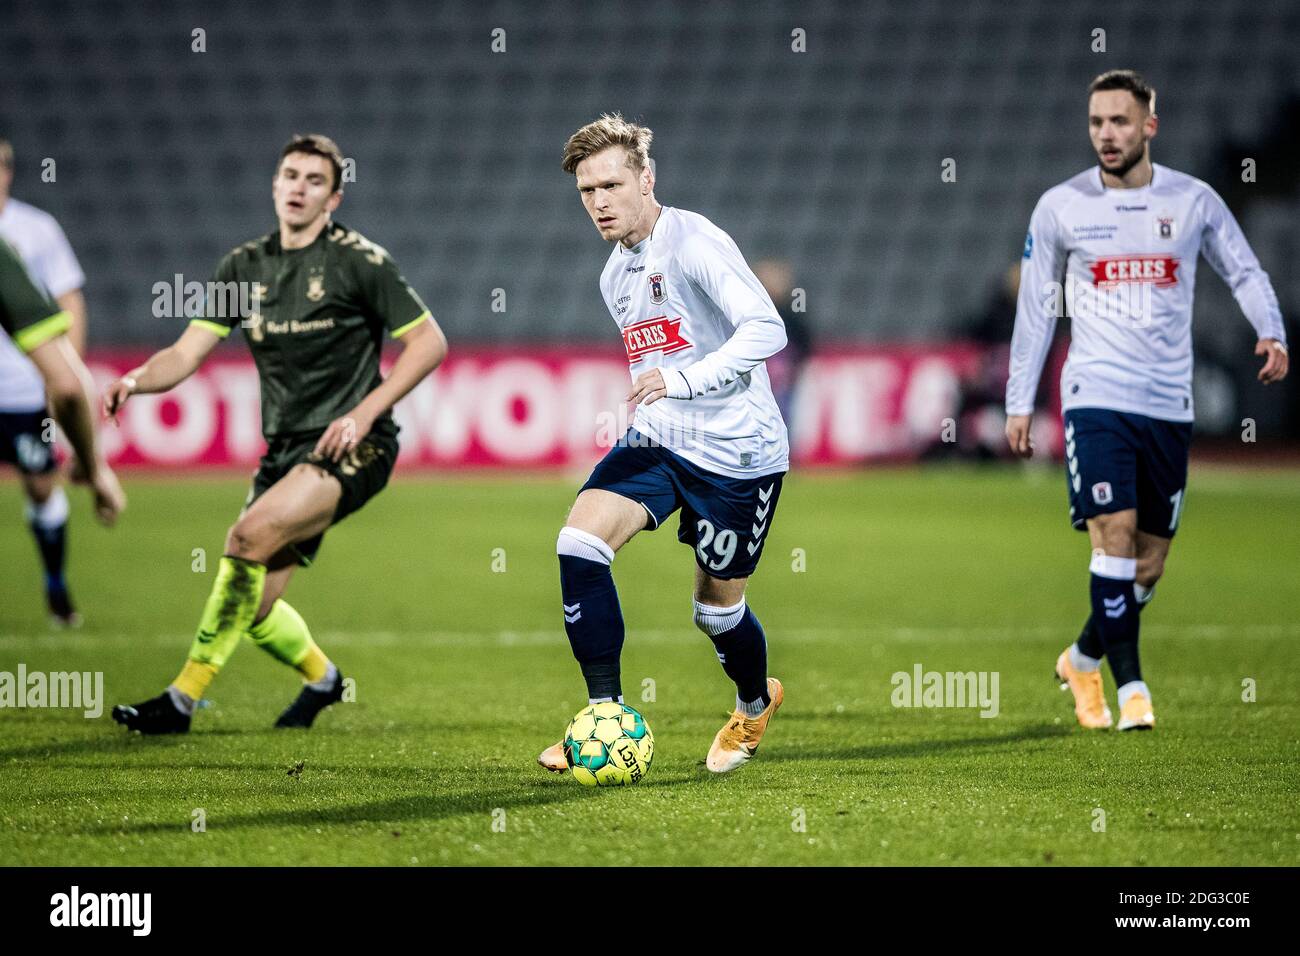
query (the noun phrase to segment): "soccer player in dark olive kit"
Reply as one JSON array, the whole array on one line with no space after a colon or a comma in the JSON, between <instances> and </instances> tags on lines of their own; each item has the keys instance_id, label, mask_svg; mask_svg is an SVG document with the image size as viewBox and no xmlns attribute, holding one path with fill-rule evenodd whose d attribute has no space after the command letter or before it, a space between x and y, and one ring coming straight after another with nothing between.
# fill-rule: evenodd
<instances>
[{"instance_id":1,"label":"soccer player in dark olive kit","mask_svg":"<svg viewBox=\"0 0 1300 956\"><path fill-rule=\"evenodd\" d=\"M60 307L34 280L16 249L0 237L0 333L9 336L18 350L29 358L39 373L49 401L49 409L67 437L75 457L73 481L89 486L93 496L96 516L105 526L113 526L126 504L126 498L112 470L103 459L96 437L94 416L90 397L93 387L91 376L69 339L68 332L73 323L71 314Z\"/></svg>"},{"instance_id":2,"label":"soccer player in dark olive kit","mask_svg":"<svg viewBox=\"0 0 1300 956\"><path fill-rule=\"evenodd\" d=\"M166 392L194 373L213 349L237 325L241 326L257 366L261 385L262 429L268 446L242 512L227 534L224 552L184 667L163 694L139 704L114 707L114 720L141 733L187 732L196 704L244 636L301 674L305 685L275 726L308 728L322 708L343 698L343 676L313 640L303 618L281 597L296 567L312 563L326 529L360 508L386 485L398 454L397 427L389 410L443 360L448 346L439 327L385 250L330 218L341 202L342 155L332 140L316 134L296 137L285 146L272 184L278 230L236 248L218 264L203 317L194 318L177 341L111 385L104 394L105 412L114 418L133 394ZM386 336L400 341L402 351L387 378L380 376L380 351Z\"/></svg>"}]
</instances>

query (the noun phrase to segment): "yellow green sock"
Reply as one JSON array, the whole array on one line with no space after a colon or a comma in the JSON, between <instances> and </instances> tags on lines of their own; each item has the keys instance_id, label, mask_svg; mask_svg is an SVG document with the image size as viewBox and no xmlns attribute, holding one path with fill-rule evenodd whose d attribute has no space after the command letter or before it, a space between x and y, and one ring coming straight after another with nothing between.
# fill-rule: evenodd
<instances>
[{"instance_id":1,"label":"yellow green sock","mask_svg":"<svg viewBox=\"0 0 1300 956\"><path fill-rule=\"evenodd\" d=\"M263 649L276 659L298 670L306 681L312 683L322 680L328 672L329 660L315 643L303 618L294 608L282 599L277 599L263 620L253 624L248 633L255 644Z\"/></svg>"},{"instance_id":2,"label":"yellow green sock","mask_svg":"<svg viewBox=\"0 0 1300 956\"><path fill-rule=\"evenodd\" d=\"M181 691L197 701L237 646L240 638L251 627L261 602L267 569L262 563L224 555L219 563L213 587L206 604L184 668L173 683Z\"/></svg>"}]
</instances>

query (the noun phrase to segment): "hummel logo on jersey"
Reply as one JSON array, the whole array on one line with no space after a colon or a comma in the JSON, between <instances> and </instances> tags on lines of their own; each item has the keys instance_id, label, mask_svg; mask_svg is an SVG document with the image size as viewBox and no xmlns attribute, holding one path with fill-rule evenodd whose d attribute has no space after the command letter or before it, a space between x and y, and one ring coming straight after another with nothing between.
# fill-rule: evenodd
<instances>
[{"instance_id":1,"label":"hummel logo on jersey","mask_svg":"<svg viewBox=\"0 0 1300 956\"><path fill-rule=\"evenodd\" d=\"M665 315L623 328L623 336L629 362L634 364L642 359L647 353L658 352L667 355L692 347L693 343L685 339L680 332L681 318L668 319Z\"/></svg>"},{"instance_id":2,"label":"hummel logo on jersey","mask_svg":"<svg viewBox=\"0 0 1300 956\"><path fill-rule=\"evenodd\" d=\"M1160 288L1177 284L1178 258L1160 254L1136 254L1123 256L1098 258L1090 266L1095 287L1109 287L1124 283L1151 283Z\"/></svg>"},{"instance_id":3,"label":"hummel logo on jersey","mask_svg":"<svg viewBox=\"0 0 1300 956\"><path fill-rule=\"evenodd\" d=\"M1103 602L1105 606L1105 613L1107 617L1113 619L1121 616L1127 611L1125 596L1121 594L1113 598L1103 598Z\"/></svg>"},{"instance_id":4,"label":"hummel logo on jersey","mask_svg":"<svg viewBox=\"0 0 1300 956\"><path fill-rule=\"evenodd\" d=\"M581 605L579 602L571 606L562 604L564 612L565 621L569 623L574 623L582 617L580 609Z\"/></svg>"}]
</instances>

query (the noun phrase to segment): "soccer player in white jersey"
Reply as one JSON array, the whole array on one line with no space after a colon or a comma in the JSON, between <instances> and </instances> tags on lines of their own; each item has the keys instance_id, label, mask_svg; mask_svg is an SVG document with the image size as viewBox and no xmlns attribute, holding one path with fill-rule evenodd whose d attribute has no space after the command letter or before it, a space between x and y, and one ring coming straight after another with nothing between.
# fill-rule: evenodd
<instances>
[{"instance_id":1,"label":"soccer player in white jersey","mask_svg":"<svg viewBox=\"0 0 1300 956\"><path fill-rule=\"evenodd\" d=\"M625 629L610 567L615 553L642 529L656 529L680 508L678 538L695 552L694 621L712 640L726 675L736 684L735 712L715 737L705 764L715 773L733 770L752 757L784 695L780 682L767 675L766 635L745 600L745 587L758 562L772 522L789 456L786 429L772 393L764 362L787 344L784 326L773 303L730 237L701 215L661 205L654 196L655 174L649 158L652 130L608 114L576 131L564 147L563 169L575 176L579 195L598 232L614 246L599 282L602 294L624 340L633 382L627 400L636 406L632 427L599 463L577 497L557 540L566 631L592 701L621 700L620 659ZM559 772L567 766L562 744L555 744L538 757L543 767Z\"/></svg>"},{"instance_id":2,"label":"soccer player in white jersey","mask_svg":"<svg viewBox=\"0 0 1300 956\"><path fill-rule=\"evenodd\" d=\"M1059 655L1057 678L1074 693L1076 717L1084 728L1111 727L1099 667L1106 656L1117 685L1120 730L1152 728L1155 720L1151 694L1142 678L1138 652L1139 616L1160 578L1183 507L1193 417L1191 319L1197 258L1201 253L1227 283L1258 337L1255 354L1266 358L1257 378L1266 385L1283 379L1289 369L1284 327L1272 285L1223 200L1204 182L1151 162L1149 142L1156 134L1155 91L1134 71L1116 70L1099 75L1089 87L1089 129L1099 164L1046 191L1033 212L1026 241L1006 398L1006 436L1016 455L1031 456L1030 430L1036 389L1058 315L1070 314L1073 337L1061 380L1071 521L1076 529L1088 531L1091 543L1091 615L1077 641Z\"/></svg>"},{"instance_id":3,"label":"soccer player in white jersey","mask_svg":"<svg viewBox=\"0 0 1300 956\"><path fill-rule=\"evenodd\" d=\"M59 479L47 409L45 385L40 372L7 335L0 335L0 460L16 466L28 502L25 514L43 564L46 601L51 621L56 627L76 627L82 620L74 607L65 578L66 531L69 512L68 499ZM14 167L14 152L8 142L0 139L0 237L8 241L19 253L32 276L70 319L67 338L79 353L84 350L85 328L84 274L58 222L49 214L10 196Z\"/></svg>"}]
</instances>

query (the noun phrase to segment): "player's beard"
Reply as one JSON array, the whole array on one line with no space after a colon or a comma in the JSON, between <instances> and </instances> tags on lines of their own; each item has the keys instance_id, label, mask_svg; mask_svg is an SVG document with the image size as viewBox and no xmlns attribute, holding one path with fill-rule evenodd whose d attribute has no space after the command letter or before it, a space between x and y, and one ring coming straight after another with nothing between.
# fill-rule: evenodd
<instances>
[{"instance_id":1,"label":"player's beard","mask_svg":"<svg viewBox=\"0 0 1300 956\"><path fill-rule=\"evenodd\" d=\"M1121 179L1141 160L1145 154L1146 143L1144 141L1136 146L1131 154L1126 155L1122 154L1123 161L1119 167L1113 168L1108 168L1099 156L1098 160L1101 170L1105 173Z\"/></svg>"}]
</instances>

